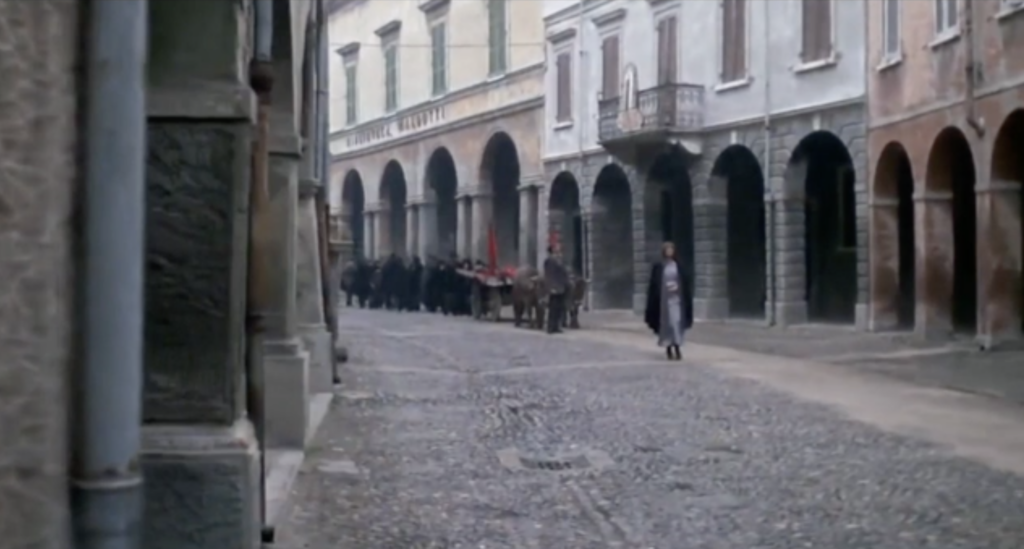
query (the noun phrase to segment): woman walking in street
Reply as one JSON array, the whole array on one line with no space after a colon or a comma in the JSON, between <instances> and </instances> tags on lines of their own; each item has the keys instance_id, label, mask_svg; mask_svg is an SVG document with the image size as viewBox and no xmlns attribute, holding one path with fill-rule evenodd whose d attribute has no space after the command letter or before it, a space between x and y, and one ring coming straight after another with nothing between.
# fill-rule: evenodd
<instances>
[{"instance_id":1,"label":"woman walking in street","mask_svg":"<svg viewBox=\"0 0 1024 549\"><path fill-rule=\"evenodd\" d=\"M671 360L681 360L681 346L684 340L684 334L693 324L691 287L687 276L676 258L675 247L670 241L662 244L662 260L653 266L648 289L645 316L645 322L658 337L658 344L666 348L666 357Z\"/></svg>"}]
</instances>

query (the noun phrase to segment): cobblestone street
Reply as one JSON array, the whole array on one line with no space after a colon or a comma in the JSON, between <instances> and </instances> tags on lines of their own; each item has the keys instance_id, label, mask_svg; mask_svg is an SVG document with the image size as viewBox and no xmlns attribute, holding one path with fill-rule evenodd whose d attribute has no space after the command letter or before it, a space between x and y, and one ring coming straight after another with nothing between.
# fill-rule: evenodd
<instances>
[{"instance_id":1,"label":"cobblestone street","mask_svg":"<svg viewBox=\"0 0 1024 549\"><path fill-rule=\"evenodd\" d=\"M592 330L553 337L493 324L437 316L346 309L340 317L342 339L350 343L350 361L343 367L344 382L307 456L278 538L282 547L321 549L508 548L569 549L609 548L644 549L873 548L1018 549L1024 541L1024 478L955 455L950 449L855 422L837 410L702 363L699 352L681 363L666 361L652 343Z\"/></svg>"}]
</instances>

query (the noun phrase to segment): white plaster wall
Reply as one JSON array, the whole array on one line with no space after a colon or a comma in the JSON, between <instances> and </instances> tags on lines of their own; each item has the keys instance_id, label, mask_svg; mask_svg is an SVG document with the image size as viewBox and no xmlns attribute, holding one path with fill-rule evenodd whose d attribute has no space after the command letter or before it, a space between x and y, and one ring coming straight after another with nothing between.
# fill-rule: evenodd
<instances>
[{"instance_id":1,"label":"white plaster wall","mask_svg":"<svg viewBox=\"0 0 1024 549\"><path fill-rule=\"evenodd\" d=\"M557 128L554 120L557 96L555 66L549 63L545 81L546 107L545 157L556 157L597 148L597 94L601 86L601 37L592 20L616 10L627 9L626 17L621 23L622 64L636 64L641 89L653 86L656 76L656 48L655 17L667 9L679 14L680 78L682 82L703 85L706 91L705 122L708 128L746 122L764 115L766 108L765 82L770 81L770 109L773 114L812 109L864 97L866 86L865 68L866 0L833 0L837 59L835 65L804 73L797 72L801 43L801 0L774 0L749 3L748 54L749 84L737 88L715 91L720 83L721 3L717 0L678 0L651 4L645 1L611 0L584 2L582 30L579 2L568 0L544 0L546 36L551 37L569 28L576 28L573 99L574 121L571 127ZM552 60L558 46L548 43L548 58Z\"/></svg>"}]
</instances>

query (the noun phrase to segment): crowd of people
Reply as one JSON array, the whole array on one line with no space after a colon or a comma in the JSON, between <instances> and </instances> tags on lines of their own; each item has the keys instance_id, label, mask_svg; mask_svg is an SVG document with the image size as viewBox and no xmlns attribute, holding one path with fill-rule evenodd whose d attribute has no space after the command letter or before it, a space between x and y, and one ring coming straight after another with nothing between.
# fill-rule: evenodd
<instances>
[{"instance_id":1,"label":"crowd of people","mask_svg":"<svg viewBox=\"0 0 1024 549\"><path fill-rule=\"evenodd\" d=\"M448 315L471 315L471 279L457 273L457 269L470 270L482 266L481 262L453 257L446 260L431 256L425 263L416 255L407 260L396 254L392 254L383 260L358 259L346 265L342 271L341 289L344 294L346 306L401 311L419 311L438 312Z\"/></svg>"}]
</instances>

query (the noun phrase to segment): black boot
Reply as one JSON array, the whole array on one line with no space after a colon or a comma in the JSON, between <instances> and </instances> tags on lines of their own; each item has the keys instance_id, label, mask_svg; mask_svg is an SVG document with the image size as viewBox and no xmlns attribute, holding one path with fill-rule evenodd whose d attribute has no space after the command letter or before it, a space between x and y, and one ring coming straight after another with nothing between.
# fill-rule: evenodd
<instances>
[{"instance_id":1,"label":"black boot","mask_svg":"<svg viewBox=\"0 0 1024 549\"><path fill-rule=\"evenodd\" d=\"M679 345L673 345L674 349L674 359L678 361L681 360L681 350Z\"/></svg>"},{"instance_id":2,"label":"black boot","mask_svg":"<svg viewBox=\"0 0 1024 549\"><path fill-rule=\"evenodd\" d=\"M666 345L666 356L668 360L673 360L674 358L673 347L672 345L668 345L667 347Z\"/></svg>"}]
</instances>

